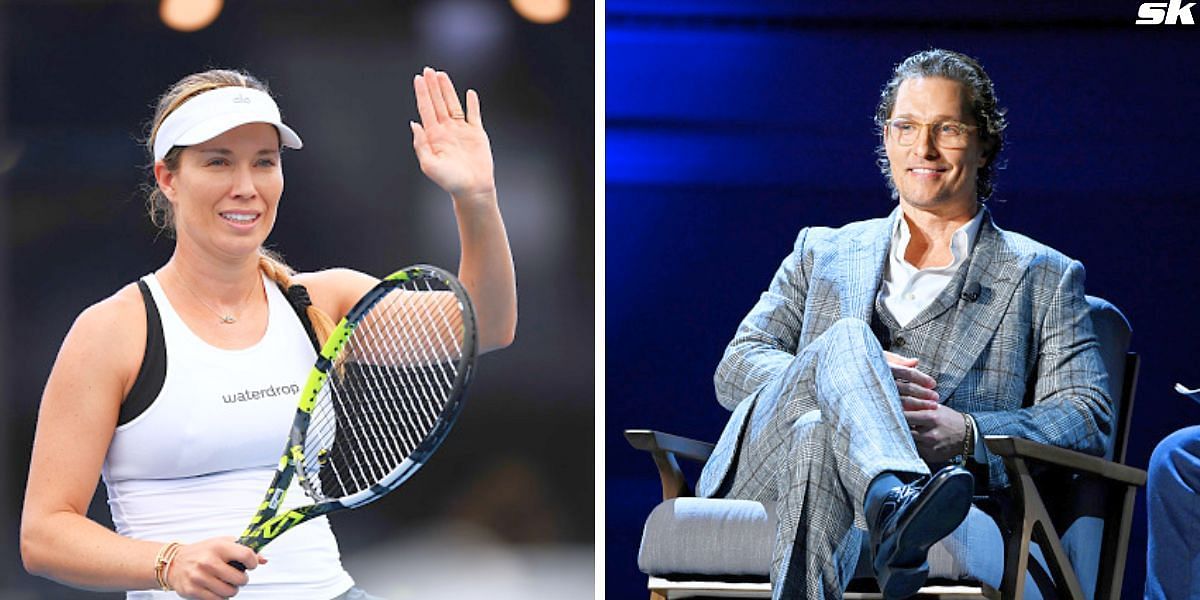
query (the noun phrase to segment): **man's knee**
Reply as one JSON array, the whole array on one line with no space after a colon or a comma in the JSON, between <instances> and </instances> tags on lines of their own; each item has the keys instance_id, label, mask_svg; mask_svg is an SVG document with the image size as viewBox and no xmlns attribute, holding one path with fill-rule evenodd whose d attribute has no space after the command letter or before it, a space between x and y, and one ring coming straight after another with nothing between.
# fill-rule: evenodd
<instances>
[{"instance_id":1,"label":"man's knee","mask_svg":"<svg viewBox=\"0 0 1200 600\"><path fill-rule=\"evenodd\" d=\"M872 344L878 347L878 343L869 325L864 320L853 318L843 318L836 321L828 327L808 345L795 355L789 366L790 375L786 379L811 379L810 370L815 366L827 367L823 362L832 356L851 354L859 356L865 355Z\"/></svg>"},{"instance_id":2,"label":"man's knee","mask_svg":"<svg viewBox=\"0 0 1200 600\"><path fill-rule=\"evenodd\" d=\"M822 337L829 337L841 343L847 343L855 345L869 345L873 343L878 344L875 336L868 323L862 319L854 318L841 318L833 323L822 335Z\"/></svg>"},{"instance_id":3,"label":"man's knee","mask_svg":"<svg viewBox=\"0 0 1200 600\"><path fill-rule=\"evenodd\" d=\"M819 345L826 356L843 356L850 355L864 359L875 356L882 358L882 348L870 326L866 321L856 318L843 318L836 321L820 336L824 343Z\"/></svg>"},{"instance_id":4,"label":"man's knee","mask_svg":"<svg viewBox=\"0 0 1200 600\"><path fill-rule=\"evenodd\" d=\"M1191 426L1177 431L1164 438L1154 449L1148 469L1151 487L1163 485L1174 486L1183 485L1192 489L1200 489L1200 426Z\"/></svg>"}]
</instances>

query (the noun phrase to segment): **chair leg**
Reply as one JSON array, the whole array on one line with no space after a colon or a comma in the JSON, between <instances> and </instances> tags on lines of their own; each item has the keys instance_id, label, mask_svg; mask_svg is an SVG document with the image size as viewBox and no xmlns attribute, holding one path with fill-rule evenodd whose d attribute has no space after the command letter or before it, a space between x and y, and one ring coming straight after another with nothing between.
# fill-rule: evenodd
<instances>
[{"instance_id":1,"label":"chair leg","mask_svg":"<svg viewBox=\"0 0 1200 600\"><path fill-rule=\"evenodd\" d=\"M1095 596L1097 600L1120 600L1134 505L1137 490L1137 486L1129 486L1122 492L1113 492L1114 496L1121 493L1121 501L1115 509L1110 509L1104 529L1100 565L1111 565L1112 569L1107 573L1101 573L1098 578Z\"/></svg>"},{"instance_id":2,"label":"chair leg","mask_svg":"<svg viewBox=\"0 0 1200 600\"><path fill-rule=\"evenodd\" d=\"M1020 504L1020 511L1023 515L1022 522L1005 543L1005 564L1000 593L1003 599L1020 600L1024 595L1024 586L1029 563L1029 549L1031 541L1037 541L1042 550L1058 593L1070 600L1082 600L1083 597L1077 577L1062 546L1024 460L1005 456L1004 460Z\"/></svg>"}]
</instances>

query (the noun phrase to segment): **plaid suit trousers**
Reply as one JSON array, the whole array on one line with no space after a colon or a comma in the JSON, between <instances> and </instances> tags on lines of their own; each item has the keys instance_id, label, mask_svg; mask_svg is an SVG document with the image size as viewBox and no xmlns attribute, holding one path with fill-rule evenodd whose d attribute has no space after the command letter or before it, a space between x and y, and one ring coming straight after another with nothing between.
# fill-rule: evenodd
<instances>
[{"instance_id":1,"label":"plaid suit trousers","mask_svg":"<svg viewBox=\"0 0 1200 600\"><path fill-rule=\"evenodd\" d=\"M779 523L771 573L775 598L839 598L854 572L866 526L863 501L868 484L883 471L925 474L930 470L919 457L901 408L897 387L880 345L866 322L849 317L836 322L795 357L782 375L761 391L752 407L726 497L778 502Z\"/></svg>"}]
</instances>

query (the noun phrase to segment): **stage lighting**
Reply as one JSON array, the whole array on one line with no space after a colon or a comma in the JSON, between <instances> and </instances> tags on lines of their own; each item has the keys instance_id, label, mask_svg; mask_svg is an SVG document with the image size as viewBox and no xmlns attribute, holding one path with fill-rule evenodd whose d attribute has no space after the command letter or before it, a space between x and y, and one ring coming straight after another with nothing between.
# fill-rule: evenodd
<instances>
[{"instance_id":1,"label":"stage lighting","mask_svg":"<svg viewBox=\"0 0 1200 600\"><path fill-rule=\"evenodd\" d=\"M530 21L540 24L551 24L562 20L568 14L570 7L570 0L510 0L513 7L519 15Z\"/></svg>"},{"instance_id":2,"label":"stage lighting","mask_svg":"<svg viewBox=\"0 0 1200 600\"><path fill-rule=\"evenodd\" d=\"M204 28L211 24L221 12L223 5L223 0L161 0L160 7L160 17L167 26L175 30L183 32L193 32Z\"/></svg>"}]
</instances>

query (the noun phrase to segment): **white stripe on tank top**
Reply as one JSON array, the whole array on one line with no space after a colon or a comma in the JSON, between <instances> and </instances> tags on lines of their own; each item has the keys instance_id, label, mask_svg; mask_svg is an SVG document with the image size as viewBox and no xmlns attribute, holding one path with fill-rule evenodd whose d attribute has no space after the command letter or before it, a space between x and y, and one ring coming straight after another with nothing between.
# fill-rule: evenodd
<instances>
[{"instance_id":1,"label":"white stripe on tank top","mask_svg":"<svg viewBox=\"0 0 1200 600\"><path fill-rule=\"evenodd\" d=\"M144 277L160 313L168 361L162 390L145 410L129 422L116 428L102 471L114 524L119 534L136 539L190 543L218 536L240 536L261 502L283 450L301 390L316 356L301 322L276 284L264 277L269 313L267 331L252 347L236 350L217 349L194 334L171 306L154 274ZM320 517L286 532L262 550L269 563L249 572L249 584L239 589L238 600L277 599L328 600L348 590L354 582L341 566L337 543L326 518ZM294 479L284 504L285 509L311 503ZM130 591L128 600L179 598L177 594L158 591Z\"/></svg>"}]
</instances>

